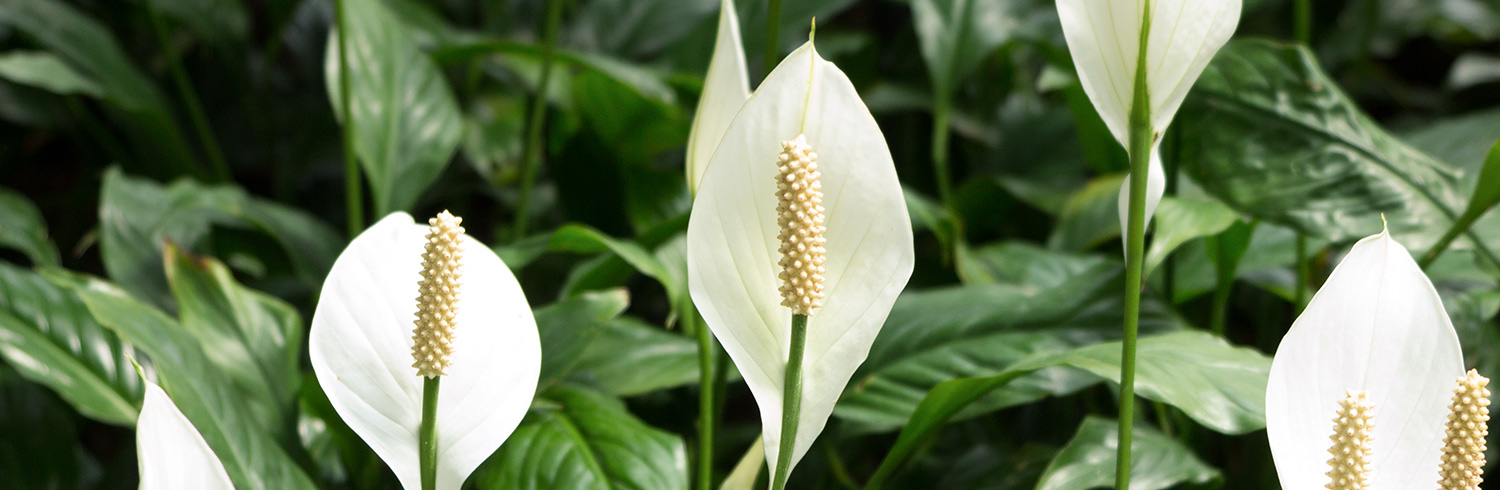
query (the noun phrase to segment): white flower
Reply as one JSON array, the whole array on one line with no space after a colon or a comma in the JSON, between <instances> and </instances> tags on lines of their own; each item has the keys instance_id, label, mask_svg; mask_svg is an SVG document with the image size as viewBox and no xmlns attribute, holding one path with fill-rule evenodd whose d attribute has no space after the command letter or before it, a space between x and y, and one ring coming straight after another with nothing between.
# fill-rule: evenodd
<instances>
[{"instance_id":1,"label":"white flower","mask_svg":"<svg viewBox=\"0 0 1500 490\"><path fill-rule=\"evenodd\" d=\"M809 316L802 382L801 408L792 463L798 462L822 430L836 402L855 369L864 360L895 299L910 277L914 260L911 228L902 192L885 139L847 77L831 63L819 57L810 41L784 59L739 111L719 145L697 191L687 233L690 294L705 320L738 367L759 404L768 467L775 468L779 456L784 376L789 352L792 310L782 305L778 197L779 156L785 143L803 143L815 154L825 220L821 305Z\"/></svg>"},{"instance_id":2,"label":"white flower","mask_svg":"<svg viewBox=\"0 0 1500 490\"><path fill-rule=\"evenodd\" d=\"M1373 419L1370 487L1379 490L1433 490L1436 486L1450 395L1464 373L1459 341L1435 289L1404 247L1384 232L1359 241L1331 274L1283 339L1272 363L1266 397L1266 421L1270 445L1282 487L1288 490L1317 490L1329 483L1329 450L1335 412L1350 390L1364 393L1373 407Z\"/></svg>"},{"instance_id":3,"label":"white flower","mask_svg":"<svg viewBox=\"0 0 1500 490\"><path fill-rule=\"evenodd\" d=\"M416 299L429 227L414 223L410 216L400 212L391 214L355 238L337 260L324 285L313 320L309 341L310 358L319 382L343 420L387 463L406 489L419 489L418 430L422 415L423 382L413 365L413 324L418 307ZM462 269L451 356L447 358L437 409L436 438L438 449L437 489L457 489L477 466L493 453L518 425L533 399L540 369L540 347L536 325L522 290L507 267L488 247L467 235L461 235Z\"/></svg>"},{"instance_id":4,"label":"white flower","mask_svg":"<svg viewBox=\"0 0 1500 490\"><path fill-rule=\"evenodd\" d=\"M155 383L147 380L145 398L136 426L138 459L141 490L233 490L233 486L221 462L198 431L176 406L169 396Z\"/></svg>"},{"instance_id":5,"label":"white flower","mask_svg":"<svg viewBox=\"0 0 1500 490\"><path fill-rule=\"evenodd\" d=\"M1151 129L1154 135L1149 165L1145 216L1148 223L1165 190L1166 180L1157 148L1160 134L1165 131L1190 89L1214 55L1233 34L1240 18L1241 0L1058 0L1057 5L1062 28L1083 89L1115 138L1129 150L1128 130L1138 59L1143 12L1148 1L1151 17L1145 64L1148 68L1146 83L1150 101ZM1128 178L1119 197L1121 230L1127 229Z\"/></svg>"},{"instance_id":6,"label":"white flower","mask_svg":"<svg viewBox=\"0 0 1500 490\"><path fill-rule=\"evenodd\" d=\"M705 170L720 140L741 107L750 96L748 73L735 8L732 0L722 0L715 45L689 135L686 158L686 171L689 190L696 192Z\"/></svg>"}]
</instances>

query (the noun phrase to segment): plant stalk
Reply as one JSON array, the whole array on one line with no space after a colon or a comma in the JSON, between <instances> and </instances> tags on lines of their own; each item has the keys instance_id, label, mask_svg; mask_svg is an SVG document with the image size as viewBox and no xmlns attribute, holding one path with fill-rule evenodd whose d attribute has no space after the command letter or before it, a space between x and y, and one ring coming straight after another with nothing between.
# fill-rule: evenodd
<instances>
[{"instance_id":1,"label":"plant stalk","mask_svg":"<svg viewBox=\"0 0 1500 490\"><path fill-rule=\"evenodd\" d=\"M1468 230L1470 226L1484 213L1464 212L1453 224L1428 250L1422 257L1419 263L1420 268L1425 269L1435 261L1451 244L1458 236Z\"/></svg>"},{"instance_id":2,"label":"plant stalk","mask_svg":"<svg viewBox=\"0 0 1500 490\"><path fill-rule=\"evenodd\" d=\"M777 461L772 482L772 490L784 490L790 472L800 414L800 405L802 393L802 366L806 340L807 316L793 313L789 356L786 367L785 375L781 432Z\"/></svg>"},{"instance_id":3,"label":"plant stalk","mask_svg":"<svg viewBox=\"0 0 1500 490\"><path fill-rule=\"evenodd\" d=\"M419 451L420 469L422 490L435 490L436 472L438 464L437 457L437 444L435 430L441 376L424 377L422 416L419 431Z\"/></svg>"},{"instance_id":4,"label":"plant stalk","mask_svg":"<svg viewBox=\"0 0 1500 490\"><path fill-rule=\"evenodd\" d=\"M1310 268L1309 259L1307 256L1307 235L1299 231L1296 236L1296 276L1294 296L1295 303L1294 306L1296 311L1300 314L1305 304L1306 298L1306 292L1310 274Z\"/></svg>"},{"instance_id":5,"label":"plant stalk","mask_svg":"<svg viewBox=\"0 0 1500 490\"><path fill-rule=\"evenodd\" d=\"M1233 272L1227 268L1222 237L1209 237L1210 243L1209 250L1214 252L1217 256L1215 260L1216 278L1211 312L1210 327L1212 333L1220 337L1224 337L1228 303L1233 283Z\"/></svg>"},{"instance_id":6,"label":"plant stalk","mask_svg":"<svg viewBox=\"0 0 1500 490\"><path fill-rule=\"evenodd\" d=\"M1294 15L1295 19L1295 38L1298 43L1306 46L1310 46L1312 10L1311 5L1311 0L1295 0L1295 11Z\"/></svg>"},{"instance_id":7,"label":"plant stalk","mask_svg":"<svg viewBox=\"0 0 1500 490\"><path fill-rule=\"evenodd\" d=\"M345 24L345 4L347 0L335 0L336 13L338 26L337 32L339 47L340 116L342 121L341 130L345 182L346 226L347 234L351 238L359 234L364 228L362 185L359 167L353 144L353 122L351 116L351 104L347 38Z\"/></svg>"},{"instance_id":8,"label":"plant stalk","mask_svg":"<svg viewBox=\"0 0 1500 490\"><path fill-rule=\"evenodd\" d=\"M1151 122L1146 56L1151 20L1151 6L1149 0L1144 5L1135 75L1132 106L1129 116L1128 135L1128 152L1131 164L1128 216L1125 245L1127 261L1125 286L1126 294L1121 360L1119 424L1116 476L1116 489L1129 490L1130 484L1131 456L1135 399L1134 389L1137 339L1141 297L1145 223L1145 208L1150 156L1155 137Z\"/></svg>"},{"instance_id":9,"label":"plant stalk","mask_svg":"<svg viewBox=\"0 0 1500 490\"><path fill-rule=\"evenodd\" d=\"M557 37L560 25L563 0L548 0L547 15L543 33L543 52L541 70L537 92L528 117L526 141L523 151L523 165L514 234L514 239L519 239L525 236L528 225L530 203L535 182L539 173L542 144L542 127L545 123L548 90L550 83Z\"/></svg>"},{"instance_id":10,"label":"plant stalk","mask_svg":"<svg viewBox=\"0 0 1500 490\"><path fill-rule=\"evenodd\" d=\"M683 321L693 324L696 328L696 335L698 343L698 357L700 372L699 401L699 442L697 490L712 490L713 474L713 458L717 413L715 399L714 345L712 336L704 322L698 321L696 308L689 306L687 314L683 316Z\"/></svg>"},{"instance_id":11,"label":"plant stalk","mask_svg":"<svg viewBox=\"0 0 1500 490\"><path fill-rule=\"evenodd\" d=\"M931 155L938 192L941 201L950 214L956 216L949 166L949 151L951 95L944 93L937 96L935 100Z\"/></svg>"},{"instance_id":12,"label":"plant stalk","mask_svg":"<svg viewBox=\"0 0 1500 490\"><path fill-rule=\"evenodd\" d=\"M768 10L763 65L763 78L769 75L770 71L774 68L779 60L779 20L781 16L781 0L768 0Z\"/></svg>"},{"instance_id":13,"label":"plant stalk","mask_svg":"<svg viewBox=\"0 0 1500 490\"><path fill-rule=\"evenodd\" d=\"M175 85L192 122L206 156L210 163L209 176L214 182L229 182L232 177L222 151L212 131L192 83L181 63L179 55L171 44L165 23L155 9L151 0L143 2L154 32L163 52Z\"/></svg>"}]
</instances>

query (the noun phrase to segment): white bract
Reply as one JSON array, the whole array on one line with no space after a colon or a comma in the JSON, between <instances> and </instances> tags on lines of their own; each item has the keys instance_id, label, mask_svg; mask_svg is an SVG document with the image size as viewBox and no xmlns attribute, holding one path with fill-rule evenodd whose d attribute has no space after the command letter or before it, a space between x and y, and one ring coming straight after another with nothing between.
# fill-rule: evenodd
<instances>
[{"instance_id":1,"label":"white bract","mask_svg":"<svg viewBox=\"0 0 1500 490\"><path fill-rule=\"evenodd\" d=\"M319 382L343 420L387 463L406 489L419 489L418 430L422 415L423 382L412 365L413 329L428 226L414 223L409 214L392 213L354 239L336 261L322 291L309 338L310 359ZM521 289L508 268L488 247L467 235L461 235L462 271L452 357L441 385L436 422L438 452L437 489L458 489L474 469L495 451L519 424L534 396L540 369L540 345L534 318Z\"/></svg>"},{"instance_id":2,"label":"white bract","mask_svg":"<svg viewBox=\"0 0 1500 490\"><path fill-rule=\"evenodd\" d=\"M1373 451L1370 461L1371 488L1378 490L1431 490L1437 488L1438 470L1450 395L1464 371L1459 341L1436 291L1406 249L1384 232L1359 241L1333 272L1289 330L1275 354L1266 394L1266 420L1270 446L1283 489L1294 490L1322 489L1329 481L1329 454L1334 414L1350 390L1364 393L1373 407Z\"/></svg>"},{"instance_id":3,"label":"white bract","mask_svg":"<svg viewBox=\"0 0 1500 490\"><path fill-rule=\"evenodd\" d=\"M687 232L688 275L691 295L710 328L739 368L759 405L768 467L775 468L779 455L785 366L789 355L792 310L782 305L780 273L777 176L782 143L801 137L816 155L825 210L826 242L823 305L808 317L800 416L792 461L795 465L815 440L856 367L863 362L895 299L910 277L914 261L911 227L902 192L884 136L847 78L835 65L819 57L810 41L784 59L738 112L717 149L698 189Z\"/></svg>"},{"instance_id":4,"label":"white bract","mask_svg":"<svg viewBox=\"0 0 1500 490\"><path fill-rule=\"evenodd\" d=\"M147 380L145 398L136 426L140 490L234 490L233 486L221 462L198 431L163 390L155 383Z\"/></svg>"},{"instance_id":5,"label":"white bract","mask_svg":"<svg viewBox=\"0 0 1500 490\"><path fill-rule=\"evenodd\" d=\"M722 0L715 45L689 135L686 158L686 174L690 191L696 192L705 170L721 139L741 107L750 96L748 72L741 40L736 12L732 0Z\"/></svg>"},{"instance_id":6,"label":"white bract","mask_svg":"<svg viewBox=\"0 0 1500 490\"><path fill-rule=\"evenodd\" d=\"M1215 54L1233 34L1240 18L1241 0L1149 0L1151 21L1145 61L1153 138L1149 163L1145 218L1148 223L1165 190L1166 180L1158 149L1159 138L1169 125L1190 89ZM1129 115L1132 109L1142 22L1147 0L1057 0L1057 6L1063 31L1083 89L1116 140L1129 150ZM1128 182L1127 178L1119 197L1121 230L1127 229Z\"/></svg>"}]
</instances>

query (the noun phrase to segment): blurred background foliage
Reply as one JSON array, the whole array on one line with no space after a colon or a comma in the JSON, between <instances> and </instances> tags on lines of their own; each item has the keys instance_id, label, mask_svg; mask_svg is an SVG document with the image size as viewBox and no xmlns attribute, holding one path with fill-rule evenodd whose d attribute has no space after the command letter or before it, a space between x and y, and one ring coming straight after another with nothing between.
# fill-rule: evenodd
<instances>
[{"instance_id":1,"label":"blurred background foliage","mask_svg":"<svg viewBox=\"0 0 1500 490\"><path fill-rule=\"evenodd\" d=\"M540 0L346 0L352 140L362 173L361 221L346 213L334 3L327 0L0 0L0 362L0 480L9 488L135 488L134 424L143 388L128 359L142 359L215 448L237 448L225 463L240 488L396 488L395 478L336 415L308 368L303 342L318 288L351 229L397 209L423 216L451 208L516 271L536 312L545 354L538 397L522 428L469 481L470 488L686 488L694 478L699 367L687 311L683 234L691 201L682 170L684 146L715 32L718 0L561 0L551 72L546 74L547 3ZM890 488L1081 489L1112 486L1115 400L1122 281L1116 196L1127 162L1077 83L1052 2L1041 0L806 0L787 3L779 21L781 54L803 42L815 17L819 52L847 72L882 127L902 177L917 234L917 273L794 481L794 488L859 488L881 467ZM1500 217L1486 214L1500 173L1480 178L1486 154L1500 135L1500 0L1312 1L1305 44L1299 44L1294 0L1246 0L1240 29L1191 92L1163 146L1172 184L1154 222L1143 339L1135 488L1278 488L1264 434L1264 382L1274 348L1302 304L1352 241L1380 231L1382 213L1398 239L1420 257L1466 212L1477 219L1429 269L1462 338L1469 366L1499 377ZM726 476L760 431L754 400L732 372L727 374L713 478ZM951 404L952 423L918 406L930 389L952 377L1014 381L971 391L973 403ZM765 2L737 2L752 81L761 77L767 18ZM896 438L903 425L922 438Z\"/></svg>"}]
</instances>

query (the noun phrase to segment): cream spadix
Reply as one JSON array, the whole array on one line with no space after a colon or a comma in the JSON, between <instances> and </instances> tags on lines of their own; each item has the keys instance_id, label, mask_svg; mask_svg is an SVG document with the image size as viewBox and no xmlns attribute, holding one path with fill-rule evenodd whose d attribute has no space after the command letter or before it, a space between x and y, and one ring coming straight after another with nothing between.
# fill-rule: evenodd
<instances>
[{"instance_id":1,"label":"cream spadix","mask_svg":"<svg viewBox=\"0 0 1500 490\"><path fill-rule=\"evenodd\" d=\"M884 136L845 75L807 43L783 60L741 108L717 148L698 188L687 232L688 275L691 295L706 322L738 367L759 404L768 467L775 468L780 456L797 462L820 433L854 370L865 358L898 293L904 288L913 268L912 232L901 189ZM821 274L810 268L818 258L790 268L794 277L821 275L821 280L805 284L822 287L821 307L809 309L798 422L792 455L779 455L784 379L789 354L792 310L783 304L783 262L778 187L783 180L783 150L801 160L802 144L815 164L823 211ZM811 305L815 290L804 287L801 295L793 295L791 303Z\"/></svg>"},{"instance_id":2,"label":"cream spadix","mask_svg":"<svg viewBox=\"0 0 1500 490\"><path fill-rule=\"evenodd\" d=\"M1083 89L1116 140L1129 150L1129 117L1132 107L1144 15L1149 2L1150 24L1146 39L1146 84L1150 105L1150 128L1154 135L1149 164L1145 215L1148 223L1165 189L1166 180L1156 145L1191 88L1215 54L1233 34L1241 14L1241 0L1057 0L1057 6L1063 32ZM1126 229L1128 178L1120 197L1121 230Z\"/></svg>"},{"instance_id":3,"label":"cream spadix","mask_svg":"<svg viewBox=\"0 0 1500 490\"><path fill-rule=\"evenodd\" d=\"M687 180L690 191L696 192L717 146L734 117L750 95L748 73L734 4L732 0L721 0L716 39L713 52L690 130L685 161Z\"/></svg>"},{"instance_id":4,"label":"cream spadix","mask_svg":"<svg viewBox=\"0 0 1500 490\"><path fill-rule=\"evenodd\" d=\"M324 285L309 337L310 358L319 383L342 418L390 467L405 488L420 489L418 443L423 397L423 380L426 373L444 374L436 411L437 489L457 489L483 460L493 453L518 425L534 395L540 367L540 344L532 312L514 276L490 248L462 232L457 219L439 218L430 226L416 224L408 214L393 213L356 237L338 258ZM423 267L425 262L460 258L462 281L454 274L458 267ZM422 298L432 294L430 308ZM426 331L423 319L433 320Z\"/></svg>"},{"instance_id":5,"label":"cream spadix","mask_svg":"<svg viewBox=\"0 0 1500 490\"><path fill-rule=\"evenodd\" d=\"M1446 428L1439 479L1439 485L1442 490L1478 490L1483 480L1482 476L1486 461L1485 455L1489 416L1490 391L1487 387L1489 380L1471 369L1467 375L1459 378L1451 400Z\"/></svg>"},{"instance_id":6,"label":"cream spadix","mask_svg":"<svg viewBox=\"0 0 1500 490\"><path fill-rule=\"evenodd\" d=\"M234 490L233 485L223 465L199 432L178 408L168 395L155 383L147 380L145 398L136 426L140 490Z\"/></svg>"},{"instance_id":7,"label":"cream spadix","mask_svg":"<svg viewBox=\"0 0 1500 490\"><path fill-rule=\"evenodd\" d=\"M1370 490L1369 482L1372 436L1374 424L1373 407L1364 392L1349 391L1339 403L1333 422L1334 431L1330 439L1333 445L1327 450L1331 457L1327 463L1331 469L1326 473L1330 481L1325 488L1332 490Z\"/></svg>"},{"instance_id":8,"label":"cream spadix","mask_svg":"<svg viewBox=\"0 0 1500 490\"><path fill-rule=\"evenodd\" d=\"M1270 447L1283 489L1316 489L1328 484L1329 418L1336 413L1349 390L1363 392L1375 409L1371 435L1369 488L1380 490L1432 490L1439 466L1449 390L1464 371L1459 341L1436 291L1406 249L1384 232L1359 241L1345 256L1284 337L1273 359L1266 395L1266 421Z\"/></svg>"}]
</instances>

